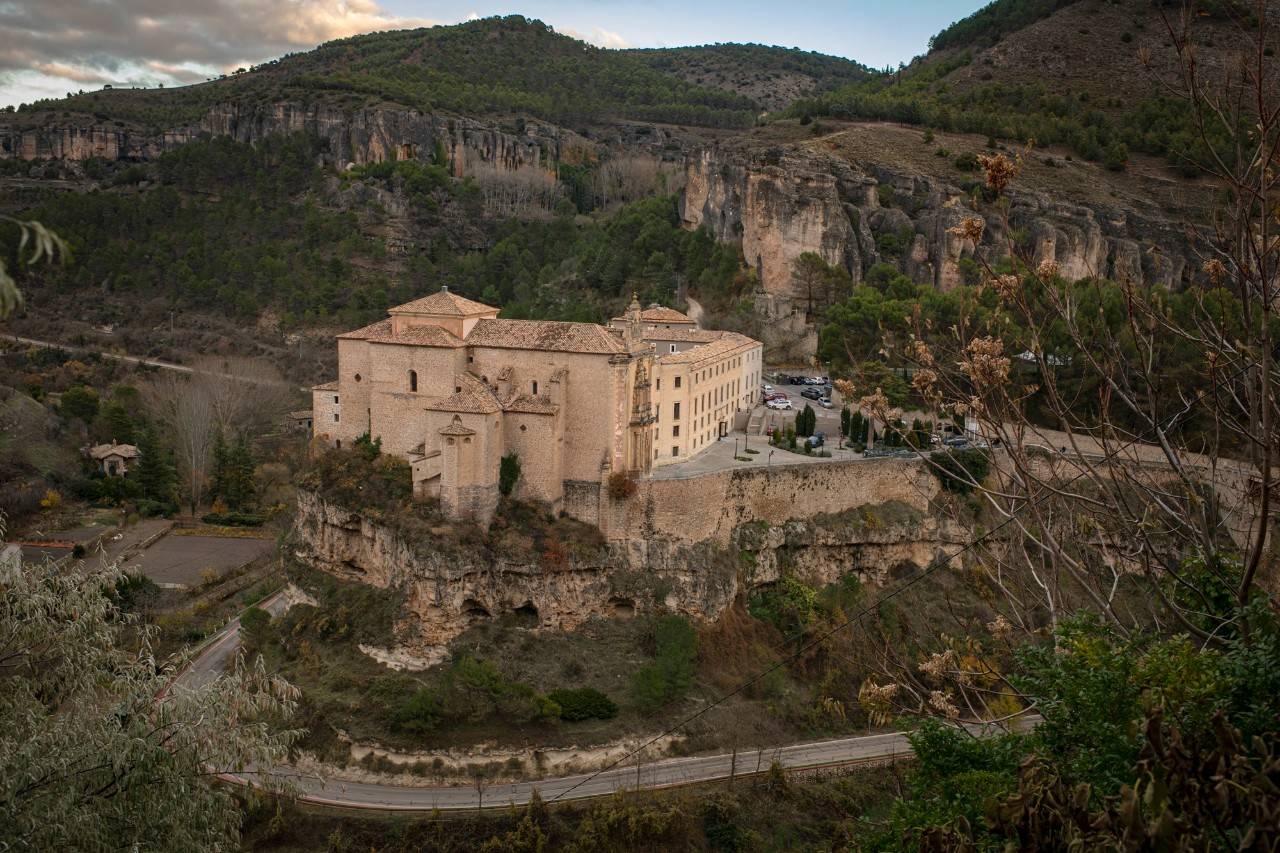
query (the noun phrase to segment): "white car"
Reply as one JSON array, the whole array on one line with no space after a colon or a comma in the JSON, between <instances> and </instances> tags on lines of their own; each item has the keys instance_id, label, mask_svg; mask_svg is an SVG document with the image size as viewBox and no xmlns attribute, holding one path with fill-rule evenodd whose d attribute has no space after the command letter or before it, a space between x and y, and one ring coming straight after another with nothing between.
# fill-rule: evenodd
<instances>
[{"instance_id":1,"label":"white car","mask_svg":"<svg viewBox=\"0 0 1280 853\"><path fill-rule=\"evenodd\" d=\"M763 392L769 393L774 391L774 387L770 384L764 384L762 387Z\"/></svg>"},{"instance_id":2,"label":"white car","mask_svg":"<svg viewBox=\"0 0 1280 853\"><path fill-rule=\"evenodd\" d=\"M830 399L826 398L822 398L818 400L819 405L826 409L833 408L833 404Z\"/></svg>"},{"instance_id":3,"label":"white car","mask_svg":"<svg viewBox=\"0 0 1280 853\"><path fill-rule=\"evenodd\" d=\"M793 407L789 399L781 399L779 400L771 400L766 403L766 407L777 410L791 410Z\"/></svg>"}]
</instances>

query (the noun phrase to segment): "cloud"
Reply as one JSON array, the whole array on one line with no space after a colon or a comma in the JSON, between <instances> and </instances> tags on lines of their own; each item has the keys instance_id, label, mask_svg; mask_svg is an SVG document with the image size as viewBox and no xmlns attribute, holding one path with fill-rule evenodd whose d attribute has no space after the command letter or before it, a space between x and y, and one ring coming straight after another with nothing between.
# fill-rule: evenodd
<instances>
[{"instance_id":1,"label":"cloud","mask_svg":"<svg viewBox=\"0 0 1280 853\"><path fill-rule=\"evenodd\" d=\"M37 62L32 65L33 70L50 77L56 77L83 84L99 84L110 82L110 78L95 70L79 68L58 62Z\"/></svg>"},{"instance_id":2,"label":"cloud","mask_svg":"<svg viewBox=\"0 0 1280 853\"><path fill-rule=\"evenodd\" d=\"M631 43L621 35L597 26L592 28L589 34L568 28L562 28L557 30L563 34L604 48L619 49L631 47Z\"/></svg>"},{"instance_id":3,"label":"cloud","mask_svg":"<svg viewBox=\"0 0 1280 853\"><path fill-rule=\"evenodd\" d=\"M0 73L6 80L22 74L91 84L112 81L186 83L294 51L309 49L322 42L366 32L433 25L438 21L395 16L373 0L4 0L0 5Z\"/></svg>"}]
</instances>

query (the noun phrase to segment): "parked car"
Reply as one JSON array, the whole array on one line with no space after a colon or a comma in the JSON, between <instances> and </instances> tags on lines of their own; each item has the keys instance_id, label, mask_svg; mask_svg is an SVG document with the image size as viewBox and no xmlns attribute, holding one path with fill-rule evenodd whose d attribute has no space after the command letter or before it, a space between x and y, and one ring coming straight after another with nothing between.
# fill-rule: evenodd
<instances>
[{"instance_id":1,"label":"parked car","mask_svg":"<svg viewBox=\"0 0 1280 853\"><path fill-rule=\"evenodd\" d=\"M767 402L766 406L771 409L780 410L791 410L793 407L791 403L788 399L775 399Z\"/></svg>"},{"instance_id":2,"label":"parked car","mask_svg":"<svg viewBox=\"0 0 1280 853\"><path fill-rule=\"evenodd\" d=\"M816 389L812 388L806 388L800 392L802 397L816 401L822 398L822 393Z\"/></svg>"},{"instance_id":3,"label":"parked car","mask_svg":"<svg viewBox=\"0 0 1280 853\"><path fill-rule=\"evenodd\" d=\"M774 387L770 384L764 384L762 387L763 392L767 394L774 391Z\"/></svg>"},{"instance_id":4,"label":"parked car","mask_svg":"<svg viewBox=\"0 0 1280 853\"><path fill-rule=\"evenodd\" d=\"M765 395L765 401L767 402L771 400L788 400L788 396L784 393L776 391Z\"/></svg>"},{"instance_id":5,"label":"parked car","mask_svg":"<svg viewBox=\"0 0 1280 853\"><path fill-rule=\"evenodd\" d=\"M805 377L801 376L790 376L789 379L789 384L794 385L802 385L806 384Z\"/></svg>"},{"instance_id":6,"label":"parked car","mask_svg":"<svg viewBox=\"0 0 1280 853\"><path fill-rule=\"evenodd\" d=\"M811 447L820 447L825 445L826 437L824 432L818 431L807 438L807 440Z\"/></svg>"},{"instance_id":7,"label":"parked car","mask_svg":"<svg viewBox=\"0 0 1280 853\"><path fill-rule=\"evenodd\" d=\"M818 400L819 405L826 409L833 408L833 404L830 399L826 397L823 397Z\"/></svg>"}]
</instances>

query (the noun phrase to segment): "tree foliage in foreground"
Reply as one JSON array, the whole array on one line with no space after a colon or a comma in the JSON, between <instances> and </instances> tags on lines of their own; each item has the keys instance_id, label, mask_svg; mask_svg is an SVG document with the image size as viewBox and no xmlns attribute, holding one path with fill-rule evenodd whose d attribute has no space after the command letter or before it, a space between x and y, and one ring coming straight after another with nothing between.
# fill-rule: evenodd
<instances>
[{"instance_id":1,"label":"tree foliage in foreground","mask_svg":"<svg viewBox=\"0 0 1280 853\"><path fill-rule=\"evenodd\" d=\"M1126 638L1088 616L1065 621L1050 643L1021 647L1016 653L1021 667L1013 682L1044 719L1032 732L979 739L934 721L910 736L919 761L906 793L882 817L865 820L869 849L978 850L1018 849L1163 850L1272 849L1280 842L1280 791L1276 784L1280 758L1275 746L1280 728L1280 624L1270 604L1259 599L1238 617L1252 626L1248 637L1234 637L1220 650L1199 648L1185 636Z\"/></svg>"},{"instance_id":2,"label":"tree foliage in foreground","mask_svg":"<svg viewBox=\"0 0 1280 853\"><path fill-rule=\"evenodd\" d=\"M175 670L154 657L144 630L136 647L125 644L124 633L134 626L114 599L127 578L118 568L59 570L47 565L29 565L0 577L0 848L21 850L228 849L236 847L241 819L240 808L227 787L214 784L216 774L283 762L294 735L279 725L292 713L294 690L284 682L238 661L234 670L204 687L165 690Z\"/></svg>"}]
</instances>

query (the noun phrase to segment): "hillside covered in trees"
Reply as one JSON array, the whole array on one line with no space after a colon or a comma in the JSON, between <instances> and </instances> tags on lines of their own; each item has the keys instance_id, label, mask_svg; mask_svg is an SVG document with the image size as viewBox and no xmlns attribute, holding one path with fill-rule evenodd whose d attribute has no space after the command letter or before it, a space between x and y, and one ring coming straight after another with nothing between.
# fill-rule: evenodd
<instances>
[{"instance_id":1,"label":"hillside covered in trees","mask_svg":"<svg viewBox=\"0 0 1280 853\"><path fill-rule=\"evenodd\" d=\"M1177 79L1178 49L1193 50L1203 79L1220 79L1230 52L1253 17L1249 5L1232 1L1193 3L1187 16L1181 5L1140 0L998 0L946 28L931 40L931 50L894 74L877 75L792 104L787 114L796 117L828 116L847 119L887 120L1023 143L1064 146L1086 160L1105 162L1109 168L1123 168L1131 151L1163 157L1190 178L1207 152L1197 137L1196 119L1188 105L1172 96L1168 84ZM1209 116L1207 133L1220 146L1232 131Z\"/></svg>"},{"instance_id":2,"label":"hillside covered in trees","mask_svg":"<svg viewBox=\"0 0 1280 853\"><path fill-rule=\"evenodd\" d=\"M288 100L310 103L323 102L349 108L388 106L472 115L524 114L571 127L614 119L622 119L733 128L749 127L762 106L762 90L747 94L732 82L747 70L764 75L799 74L822 90L837 82L866 76L868 72L849 60L812 53L752 45L724 45L668 51L623 51L599 48L557 32L540 21L508 15L448 26L374 33L329 42L307 52L289 55L217 81L169 90L117 90L92 92L23 106L15 116L22 125L75 113L157 130L193 123L215 105L232 101L264 104ZM729 81L715 75L691 75L689 68L705 62L729 71Z\"/></svg>"}]
</instances>

